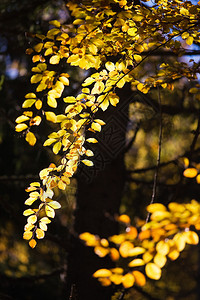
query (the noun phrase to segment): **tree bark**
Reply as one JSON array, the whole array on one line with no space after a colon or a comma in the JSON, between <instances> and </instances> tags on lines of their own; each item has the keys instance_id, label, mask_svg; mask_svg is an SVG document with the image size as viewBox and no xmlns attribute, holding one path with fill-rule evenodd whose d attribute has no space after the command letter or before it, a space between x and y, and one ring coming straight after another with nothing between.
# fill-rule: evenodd
<instances>
[{"instance_id":1,"label":"tree bark","mask_svg":"<svg viewBox=\"0 0 200 300\"><path fill-rule=\"evenodd\" d=\"M118 214L125 183L125 175L124 154L127 123L128 123L128 107L131 90L128 84L127 87L118 93L120 101L116 108L111 107L105 112L98 113L97 118L101 118L107 123L97 137L99 143L94 145L94 150L95 156L93 157L94 167L88 167L81 165L78 172L77 206L75 212L74 229L75 235L84 232L89 232L105 238L118 233L118 224L115 219L115 215ZM91 276L98 268L109 268L115 266L109 257L101 258L94 254L93 248L85 246L78 238L74 237L72 243L72 250L69 255L68 264L68 295L72 294L70 299L85 300L110 300L113 292L112 287L102 287L97 280Z\"/></svg>"}]
</instances>

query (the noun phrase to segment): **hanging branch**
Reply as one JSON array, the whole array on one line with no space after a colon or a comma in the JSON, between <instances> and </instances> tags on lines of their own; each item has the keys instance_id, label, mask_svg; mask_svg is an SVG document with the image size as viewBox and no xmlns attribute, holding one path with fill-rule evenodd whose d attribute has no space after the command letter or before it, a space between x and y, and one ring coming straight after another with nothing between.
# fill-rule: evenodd
<instances>
[{"instance_id":1,"label":"hanging branch","mask_svg":"<svg viewBox=\"0 0 200 300\"><path fill-rule=\"evenodd\" d=\"M159 120L160 124L159 133L159 140L158 151L157 162L154 176L154 180L153 187L152 196L150 204L154 203L156 196L157 183L158 179L158 174L160 163L161 154L162 142L162 132L163 128L162 119L162 115L161 100L160 89L158 86L158 94L159 112ZM148 222L150 217L150 213L149 212L146 219L146 223Z\"/></svg>"}]
</instances>

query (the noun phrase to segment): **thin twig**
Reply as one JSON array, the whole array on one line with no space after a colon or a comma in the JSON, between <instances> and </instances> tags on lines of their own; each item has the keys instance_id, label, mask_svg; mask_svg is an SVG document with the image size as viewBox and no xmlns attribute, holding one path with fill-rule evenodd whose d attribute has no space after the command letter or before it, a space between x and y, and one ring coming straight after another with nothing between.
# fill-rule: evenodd
<instances>
[{"instance_id":1,"label":"thin twig","mask_svg":"<svg viewBox=\"0 0 200 300\"><path fill-rule=\"evenodd\" d=\"M159 134L159 143L157 161L154 177L154 182L153 187L152 196L150 204L154 203L156 196L157 183L158 179L158 174L160 163L161 154L162 142L162 131L163 127L162 120L162 115L161 100L160 89L158 86L158 93L159 111L159 119L160 123ZM148 222L150 217L150 213L149 212L146 219L146 223Z\"/></svg>"}]
</instances>

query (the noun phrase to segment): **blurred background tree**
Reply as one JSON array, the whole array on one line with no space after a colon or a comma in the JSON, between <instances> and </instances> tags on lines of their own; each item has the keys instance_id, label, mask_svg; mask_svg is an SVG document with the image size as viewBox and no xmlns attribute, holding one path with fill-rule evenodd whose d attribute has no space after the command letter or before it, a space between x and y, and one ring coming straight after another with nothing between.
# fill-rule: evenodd
<instances>
[{"instance_id":1,"label":"blurred background tree","mask_svg":"<svg viewBox=\"0 0 200 300\"><path fill-rule=\"evenodd\" d=\"M100 191L96 191L99 185L98 176L108 176L103 179L112 178L113 184L117 185L115 179L117 162L123 171L117 178L120 190L119 197L116 207L116 212L129 214L134 220L135 216L142 219L146 218L145 206L149 204L151 197L157 157L160 122L159 116L162 109L163 123L162 153L157 188L157 199L166 205L171 201L187 202L193 198L199 200L199 187L194 179L183 178L184 163L180 157L185 156L195 162L199 162L200 146L198 138L199 130L199 100L194 95L187 92L190 88L191 83L183 79L176 82L173 90L163 92L161 108L158 104L158 93L156 89L145 95L137 91L127 91L127 105L125 109L125 130L118 132L117 141L121 141L123 145L117 153L111 148L108 157L96 156L96 169L89 171L84 168L80 169L70 188L59 196L62 203L62 210L57 213L55 222L51 225L46 239L33 250L29 248L26 242L22 240L23 227L25 223L25 219L22 214L26 197L25 189L31 181L38 178L38 171L48 165L51 153L44 149L40 140L34 148L29 147L22 137L14 132L14 121L19 114L22 101L26 93L30 91L30 85L29 80L32 63L30 58L24 54L32 41L31 37L33 33L45 33L49 28L49 20L56 19L62 22L70 22L69 14L65 6L65 1L58 0L50 1L2 0L0 4L0 151L0 207L0 299L30 300L47 296L51 299L67 299L67 257L69 252L73 253L74 249L81 253L83 246L69 237L73 223L73 215L76 205L76 193L79 205L89 198L87 205L91 205L91 201L95 201L95 193L102 193L103 188L109 190L105 184ZM144 289L139 289L134 287L126 299L172 299L198 299L198 281L199 271L198 267L199 249L195 247L186 250L176 262L169 263L165 269L162 279L157 282L148 282ZM137 70L142 78L162 62L166 60L176 61L177 57L169 54L160 52L155 54ZM74 84L65 94L75 93L84 77L83 73L78 70L73 74ZM88 211L84 208L86 213L84 226L91 226L96 234L95 214L88 225L88 221L94 210ZM198 53L199 49L197 44L195 51L188 54L185 59L189 59ZM112 221L109 214L103 215L108 223ZM75 222L75 227L79 233L81 225ZM86 295L89 287L84 286ZM110 126L112 134L115 127ZM42 127L44 134L48 129ZM98 155L102 153L100 147ZM90 195L86 192L90 188ZM74 248L73 244L81 248ZM75 272L73 276L80 274ZM107 235L113 234L108 231ZM76 300L75 291L73 296ZM80 213L77 209L76 215ZM125 157L125 167L123 163ZM88 177L93 179L88 181Z\"/></svg>"}]
</instances>

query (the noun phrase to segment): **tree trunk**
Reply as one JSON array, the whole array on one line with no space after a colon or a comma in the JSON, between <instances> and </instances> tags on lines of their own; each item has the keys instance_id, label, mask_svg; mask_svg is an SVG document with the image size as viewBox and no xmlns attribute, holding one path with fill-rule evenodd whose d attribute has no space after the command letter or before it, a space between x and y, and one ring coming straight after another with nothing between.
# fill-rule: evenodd
<instances>
[{"instance_id":1,"label":"tree trunk","mask_svg":"<svg viewBox=\"0 0 200 300\"><path fill-rule=\"evenodd\" d=\"M98 114L97 118L101 118L107 123L97 137L99 144L93 144L95 156L93 157L94 167L87 167L81 164L77 175L78 179L77 202L77 207L75 213L74 230L77 235L83 232L88 232L99 235L101 237L107 237L118 233L118 224L115 220L115 215L119 213L119 209L124 188L125 180L124 154L126 131L128 120L128 109L129 101L126 100L131 91L129 86L118 93L120 101L116 108L110 107L106 112ZM71 289L71 299L84 300L110 300L113 292L112 287L102 287L96 279L92 278L92 274L99 268L109 268L115 266L109 257L101 258L94 254L93 248L85 246L77 237L72 240L73 247L68 260L68 295Z\"/></svg>"}]
</instances>

